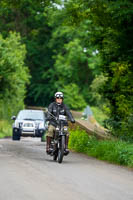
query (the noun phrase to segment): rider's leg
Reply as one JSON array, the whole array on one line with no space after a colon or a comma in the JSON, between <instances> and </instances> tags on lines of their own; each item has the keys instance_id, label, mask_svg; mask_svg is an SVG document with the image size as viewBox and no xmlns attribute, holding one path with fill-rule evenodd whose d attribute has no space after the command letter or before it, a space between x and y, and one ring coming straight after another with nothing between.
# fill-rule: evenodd
<instances>
[{"instance_id":1,"label":"rider's leg","mask_svg":"<svg viewBox=\"0 0 133 200\"><path fill-rule=\"evenodd\" d=\"M46 152L49 153L50 152L50 148L51 140L53 136L53 133L55 129L55 127L51 125L49 125L48 130L46 134Z\"/></svg>"},{"instance_id":2,"label":"rider's leg","mask_svg":"<svg viewBox=\"0 0 133 200\"><path fill-rule=\"evenodd\" d=\"M50 147L51 141L51 137L47 136L46 137L46 151L48 154Z\"/></svg>"}]
</instances>

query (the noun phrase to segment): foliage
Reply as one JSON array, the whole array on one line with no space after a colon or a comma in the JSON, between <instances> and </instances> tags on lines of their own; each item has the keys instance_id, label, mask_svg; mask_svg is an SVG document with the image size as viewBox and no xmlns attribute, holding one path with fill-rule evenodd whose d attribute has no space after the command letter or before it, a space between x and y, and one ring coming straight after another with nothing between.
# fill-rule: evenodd
<instances>
[{"instance_id":1,"label":"foliage","mask_svg":"<svg viewBox=\"0 0 133 200\"><path fill-rule=\"evenodd\" d=\"M104 160L109 162L118 164L123 165L130 166L128 167L133 167L133 144L127 143L120 140L112 141L114 140L97 140L94 136L90 136L84 131L82 131L79 129L75 130L71 130L70 138L69 143L69 148L75 151L87 154L87 155L95 157L101 160Z\"/></svg>"},{"instance_id":2,"label":"foliage","mask_svg":"<svg viewBox=\"0 0 133 200\"><path fill-rule=\"evenodd\" d=\"M82 95L79 90L78 86L75 84L69 84L71 85L64 86L63 91L64 95L65 99L64 97L64 102L68 105L70 109L76 110L80 110L78 111L82 110L86 107L86 103Z\"/></svg>"},{"instance_id":3,"label":"foliage","mask_svg":"<svg viewBox=\"0 0 133 200\"><path fill-rule=\"evenodd\" d=\"M8 121L4 120L0 120L0 138L9 137L12 135L12 129L11 125Z\"/></svg>"},{"instance_id":4,"label":"foliage","mask_svg":"<svg viewBox=\"0 0 133 200\"><path fill-rule=\"evenodd\" d=\"M101 27L104 31L100 31L100 35L97 39L101 40L102 44L99 46L101 50L101 56L103 59L104 64L102 67L103 72L108 76L108 78L104 87L103 93L110 103L110 117L113 123L110 123L111 128L115 135L120 136L126 134L124 129L127 127L128 120L133 111L133 89L132 91L133 80L132 78L133 74L132 65L133 65L131 53L132 49L131 42L132 44L133 38L131 32L131 19L133 15L132 9L133 7L133 3L130 1L116 1L118 2L110 1L112 2L107 2L104 11L105 17L109 20L106 20L106 24L102 24L105 20L101 14L102 22L98 21L101 19L96 19L97 13L99 9L95 8L94 13L94 18L97 26ZM127 132L129 132L132 138L133 133L132 131L128 129ZM98 4L102 8L103 4Z\"/></svg>"},{"instance_id":5,"label":"foliage","mask_svg":"<svg viewBox=\"0 0 133 200\"><path fill-rule=\"evenodd\" d=\"M0 31L3 36L7 38L9 31L15 31L20 33L23 42L26 46L27 51L26 58L26 64L29 68L31 76L31 80L29 85L27 88L26 98L25 102L29 105L40 105L44 106L48 105L55 90L54 83L55 79L55 71L53 67L53 61L52 57L53 55L52 50L48 47L48 43L51 37L51 33L52 31L48 24L48 20L46 14L45 8L51 9L53 6L53 2L57 1L46 0L48 1L36 0L33 1L29 0L24 0L16 1L12 0L10 1L4 0L0 0Z\"/></svg>"},{"instance_id":6,"label":"foliage","mask_svg":"<svg viewBox=\"0 0 133 200\"><path fill-rule=\"evenodd\" d=\"M88 1L84 1L78 0L75 2L70 1L72 0L66 2L67 6L66 5L68 17L65 21L69 21L70 26L74 25L76 29L80 23L87 19L92 21L89 28L88 26L88 32L91 28L91 37L88 39L91 41L92 47L96 45L99 52L99 56L101 57L101 66L100 68L104 76L107 77L101 94L106 98L109 103L110 111L110 126L109 126L116 135L124 135L125 133L124 129L127 127L128 121L133 112L133 92L132 88L133 82L133 66L132 47L133 37L132 33L133 29L132 25L133 17L133 2L130 0L125 1L121 0L115 1L104 0ZM133 134L131 129L126 131L130 133L131 138ZM76 15L73 15L75 11Z\"/></svg>"},{"instance_id":7,"label":"foliage","mask_svg":"<svg viewBox=\"0 0 133 200\"><path fill-rule=\"evenodd\" d=\"M107 99L106 102L103 96L101 91L102 91L104 85L107 80L107 77L103 76L103 74L99 74L101 75L98 75L94 78L90 87L90 94L91 98L90 99L90 103L94 105L94 101L95 103L95 105L100 107L102 110L103 106L105 106L105 102L107 105Z\"/></svg>"},{"instance_id":8,"label":"foliage","mask_svg":"<svg viewBox=\"0 0 133 200\"><path fill-rule=\"evenodd\" d=\"M72 130L70 131L69 144L69 148L74 150L78 152L81 152L86 153L87 149L88 142L89 136L84 132L86 131L82 131L78 129L74 130Z\"/></svg>"},{"instance_id":9,"label":"foliage","mask_svg":"<svg viewBox=\"0 0 133 200\"><path fill-rule=\"evenodd\" d=\"M108 118L108 114L105 109L106 108L102 107L98 106L100 107L91 107L91 109L93 113L94 117L98 123L102 126L104 126L105 120L109 119Z\"/></svg>"},{"instance_id":10,"label":"foliage","mask_svg":"<svg viewBox=\"0 0 133 200\"><path fill-rule=\"evenodd\" d=\"M98 55L94 54L96 51L96 47L91 45L88 39L91 35L91 20L86 20L79 24L78 28L74 28L64 23L66 18L67 6L68 5L64 5L61 10L57 7L62 3L60 0L56 1L50 1L44 2L40 0L39 1L35 0L34 3L30 0L26 1L25 0L17 1L10 1L10 3L6 0L2 0L0 3L1 8L0 11L0 31L5 38L8 34L9 30L13 30L20 32L22 39L23 43L25 43L27 51L26 62L30 70L31 76L31 80L27 90L25 104L47 106L53 98L53 95L58 89L71 84L72 83L77 85L81 92L85 102L90 103L89 87L94 78L96 74L100 73L98 67L100 63L100 59ZM88 32L88 27L90 27L90 29Z\"/></svg>"},{"instance_id":11,"label":"foliage","mask_svg":"<svg viewBox=\"0 0 133 200\"><path fill-rule=\"evenodd\" d=\"M57 77L55 85L57 89L62 88L66 85L75 84L77 85L80 91L82 91L82 95L84 99L86 102L90 102L89 88L95 75L100 73L98 66L100 65L100 59L96 52L96 48L91 46L88 40L89 37L90 39L90 33L88 30L88 26L92 23L88 20L87 20L80 24L79 25L76 29L72 27L65 24L64 25L64 21L66 17L65 12L65 8L60 11L52 13L52 15L50 11L50 17L49 17L52 22L51 25L53 29L52 37L49 44L51 49L52 47L54 50L54 57L53 55L54 63L54 67L56 71L56 77ZM60 22L60 25L57 21L57 18ZM56 23L56 28L55 26Z\"/></svg>"},{"instance_id":12,"label":"foliage","mask_svg":"<svg viewBox=\"0 0 133 200\"><path fill-rule=\"evenodd\" d=\"M24 106L24 101L26 89L26 84L28 83L29 77L28 69L25 65L24 63L26 52L25 45L22 45L20 35L15 33L10 32L9 36L5 40L0 34L0 118L9 118L13 112L17 112L18 110Z\"/></svg>"}]
</instances>

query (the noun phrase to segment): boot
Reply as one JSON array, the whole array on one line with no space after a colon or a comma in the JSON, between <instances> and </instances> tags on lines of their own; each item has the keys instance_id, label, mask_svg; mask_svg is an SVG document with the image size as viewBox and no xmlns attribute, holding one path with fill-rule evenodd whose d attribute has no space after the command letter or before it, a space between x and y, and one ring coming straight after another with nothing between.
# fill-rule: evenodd
<instances>
[{"instance_id":1,"label":"boot","mask_svg":"<svg viewBox=\"0 0 133 200\"><path fill-rule=\"evenodd\" d=\"M50 154L50 147L51 141L51 137L47 136L46 139L46 153L49 154Z\"/></svg>"}]
</instances>

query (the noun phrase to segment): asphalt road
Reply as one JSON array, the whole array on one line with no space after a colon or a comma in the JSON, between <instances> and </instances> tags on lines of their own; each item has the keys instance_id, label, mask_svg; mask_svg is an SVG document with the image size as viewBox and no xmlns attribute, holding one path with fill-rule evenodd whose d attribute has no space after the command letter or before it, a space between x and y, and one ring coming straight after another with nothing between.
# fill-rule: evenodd
<instances>
[{"instance_id":1,"label":"asphalt road","mask_svg":"<svg viewBox=\"0 0 133 200\"><path fill-rule=\"evenodd\" d=\"M80 154L72 153L68 156L64 158L64 162L62 164L52 161L52 157L46 155L45 150L45 144L41 143L39 139L24 138L20 141L13 141L10 139L6 139L0 140L0 200L133 200L133 171L129 169L122 167L109 164Z\"/></svg>"}]
</instances>

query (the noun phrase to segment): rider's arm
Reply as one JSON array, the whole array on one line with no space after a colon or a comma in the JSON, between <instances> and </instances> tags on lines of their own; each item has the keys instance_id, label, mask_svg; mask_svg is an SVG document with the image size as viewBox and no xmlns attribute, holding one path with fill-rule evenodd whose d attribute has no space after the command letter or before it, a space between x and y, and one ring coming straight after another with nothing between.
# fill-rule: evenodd
<instances>
[{"instance_id":1,"label":"rider's arm","mask_svg":"<svg viewBox=\"0 0 133 200\"><path fill-rule=\"evenodd\" d=\"M65 107L66 114L69 120L73 123L75 123L75 119L73 118L72 114L69 109L66 105L64 105Z\"/></svg>"},{"instance_id":2,"label":"rider's arm","mask_svg":"<svg viewBox=\"0 0 133 200\"><path fill-rule=\"evenodd\" d=\"M53 107L53 103L51 103L48 107L47 119L45 120L49 121L53 118L51 116L50 113L52 114Z\"/></svg>"}]
</instances>

